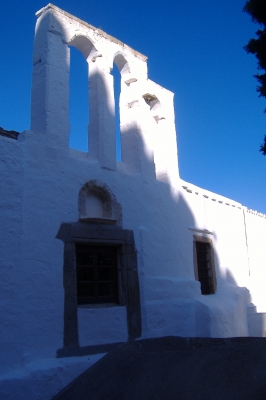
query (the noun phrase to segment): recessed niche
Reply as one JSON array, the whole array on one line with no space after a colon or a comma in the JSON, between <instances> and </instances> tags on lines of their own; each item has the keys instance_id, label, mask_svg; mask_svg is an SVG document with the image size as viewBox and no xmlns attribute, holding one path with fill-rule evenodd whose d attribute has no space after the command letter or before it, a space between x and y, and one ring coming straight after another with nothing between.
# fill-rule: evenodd
<instances>
[{"instance_id":1,"label":"recessed niche","mask_svg":"<svg viewBox=\"0 0 266 400\"><path fill-rule=\"evenodd\" d=\"M93 223L114 224L122 225L122 210L121 206L117 201L115 196L105 184L95 180L93 180L86 183L81 189L79 193L79 217L80 221Z\"/></svg>"}]
</instances>

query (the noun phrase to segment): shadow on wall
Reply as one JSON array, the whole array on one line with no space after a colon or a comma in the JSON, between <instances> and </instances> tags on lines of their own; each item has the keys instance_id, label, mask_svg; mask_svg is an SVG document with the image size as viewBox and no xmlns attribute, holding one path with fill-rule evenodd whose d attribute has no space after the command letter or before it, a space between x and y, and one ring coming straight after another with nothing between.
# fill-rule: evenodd
<instances>
[{"instance_id":1,"label":"shadow on wall","mask_svg":"<svg viewBox=\"0 0 266 400\"><path fill-rule=\"evenodd\" d=\"M200 285L196 282L195 263L198 268L200 254L193 255L193 244L194 236L188 228L196 225L193 213L180 191L168 184L166 174L163 181L156 180L156 167L154 163L146 154L145 132L137 121L131 121L130 127L122 132L122 162L117 164L117 174L123 176L123 186L117 185L115 195L122 205L124 227L134 231L138 254L138 267L141 297L142 311L142 335L164 336L168 335L213 337L248 336L246 307L248 302L248 292L246 288L239 288L233 276L229 270L225 276L220 272L220 261L215 249L215 237L204 234L197 234L204 238L211 238L213 253L213 266L208 256L208 247L201 261L210 268L208 274L200 278L202 282L207 279L210 287L213 283L216 288L215 293L201 294ZM249 332L255 336L262 336L263 321L258 314L254 313L252 317L248 317ZM106 185L113 186L106 173ZM110 109L108 119L115 118ZM95 80L100 81L102 76L98 76ZM151 127L154 122L151 115ZM155 129L154 136L159 133ZM90 179L96 178L92 175Z\"/></svg>"},{"instance_id":2,"label":"shadow on wall","mask_svg":"<svg viewBox=\"0 0 266 400\"><path fill-rule=\"evenodd\" d=\"M141 93L138 99L128 111L128 123L121 128L122 158L121 164L116 162L116 140L113 78L106 69L101 70L103 55L99 56L97 50L88 38L82 36L73 38L71 44L80 50L91 66L89 78L90 91L89 162L91 158L98 161L102 168L101 173L97 173L111 189L122 206L124 228L133 230L138 254L138 265L142 310L142 335L162 336L171 334L183 336L245 336L247 295L241 292L232 278L229 284L228 279L221 276L218 257L213 247L215 273L211 279L217 279L217 289L215 294L201 295L200 284L196 282L193 255L193 235L188 228L195 225L195 218L178 187L178 175L175 180L177 186L173 187L167 175L167 157L164 176L158 180L154 158L159 160L159 153L154 157L154 144L160 135L167 137L168 131L163 132L155 127L161 121L155 121L148 109L144 109L145 103ZM32 113L32 126L38 132L45 130L47 135L52 135L59 148L62 142L68 142L69 134L69 64L67 46L60 37L65 27L61 27L61 32L48 32L60 48L60 75L52 62L49 71L49 84L54 90L45 92L45 96L54 96L46 101L39 101L40 93L38 85L34 88L34 77L32 102L38 101L39 106L38 113ZM41 63L35 65L35 77L38 69L42 68L38 78L45 87L47 75ZM203 261L208 267L208 246L202 248ZM88 174L87 181L100 177ZM50 119L46 124L42 118L48 115ZM169 160L175 149L169 148ZM219 288L228 287L226 295ZM55 61L59 58L58 53L54 53ZM198 258L195 263L200 267ZM123 121L123 109L120 116ZM41 125L38 127L38 117ZM203 238L207 235L200 233ZM207 273L206 280L210 278ZM221 315L220 321L217 315ZM74 174L70 180L75 178Z\"/></svg>"},{"instance_id":3,"label":"shadow on wall","mask_svg":"<svg viewBox=\"0 0 266 400\"><path fill-rule=\"evenodd\" d=\"M257 312L257 308L251 301L249 292L248 291L247 302L247 316L248 332L248 336L255 337L266 337L266 313L262 312ZM237 284L232 274L229 270L227 270L224 279L224 281L228 284L232 286L237 286Z\"/></svg>"}]
</instances>

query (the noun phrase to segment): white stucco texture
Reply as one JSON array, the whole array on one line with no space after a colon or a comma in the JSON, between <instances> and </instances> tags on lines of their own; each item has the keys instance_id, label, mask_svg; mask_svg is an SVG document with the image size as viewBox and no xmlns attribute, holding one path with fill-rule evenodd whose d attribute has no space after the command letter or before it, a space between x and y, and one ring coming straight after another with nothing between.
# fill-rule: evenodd
<instances>
[{"instance_id":1,"label":"white stucco texture","mask_svg":"<svg viewBox=\"0 0 266 400\"><path fill-rule=\"evenodd\" d=\"M0 372L1 399L17 399L17 393L24 393L22 398L47 399L99 357L58 358L63 350L70 353L73 349L67 344L76 336L77 348L89 352L91 347L128 341L136 325L139 333L133 337L147 338L173 335L210 337L265 336L266 287L266 216L248 209L239 203L184 181L179 176L173 93L148 79L147 58L104 32L50 4L38 11L34 42L30 129L19 134L17 140L7 135L0 137L0 173L1 213L0 235L1 257L0 304L1 309ZM105 229L114 234L108 241L119 247L126 246L128 253L117 267L126 284L118 283L120 304L80 307L69 293L69 287L76 288L75 269L69 274L70 264L75 266L75 254L69 251L81 240L85 243L106 243L98 238ZM69 148L69 88L70 46L75 46L84 56L88 64L89 88L89 151L83 152ZM199 279L195 242L208 243L209 261L212 266L212 294L203 294ZM116 161L115 105L112 68L115 61L121 74L120 123L122 160ZM79 208L79 192L92 179L101 188L106 187L115 203L107 219L104 201L94 192L87 194L81 215ZM67 232L65 241L57 235L62 226L91 227L93 221L94 233L80 236ZM125 237L134 237L130 246L116 236L123 230Z\"/></svg>"},{"instance_id":2,"label":"white stucco texture","mask_svg":"<svg viewBox=\"0 0 266 400\"><path fill-rule=\"evenodd\" d=\"M97 344L101 344L121 342L127 341L128 335L126 309L125 307L108 307L104 308L96 309L90 308L78 308L79 340L80 346L89 346L95 344L95 337L97 337Z\"/></svg>"}]
</instances>

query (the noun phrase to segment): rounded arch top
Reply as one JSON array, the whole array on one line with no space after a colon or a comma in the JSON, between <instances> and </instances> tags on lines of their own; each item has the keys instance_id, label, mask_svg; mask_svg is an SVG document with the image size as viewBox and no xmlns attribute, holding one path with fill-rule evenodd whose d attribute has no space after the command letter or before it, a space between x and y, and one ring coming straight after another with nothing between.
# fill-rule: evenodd
<instances>
[{"instance_id":1,"label":"rounded arch top","mask_svg":"<svg viewBox=\"0 0 266 400\"><path fill-rule=\"evenodd\" d=\"M128 74L132 71L130 71L130 67L128 62L126 58L123 53L119 52L114 55L113 61L117 66L120 72L121 76L123 76Z\"/></svg>"},{"instance_id":2,"label":"rounded arch top","mask_svg":"<svg viewBox=\"0 0 266 400\"><path fill-rule=\"evenodd\" d=\"M158 123L158 121L165 118L163 115L163 109L160 101L156 95L148 93L145 93L142 97L144 98L145 102L149 105L151 114L157 123Z\"/></svg>"},{"instance_id":3,"label":"rounded arch top","mask_svg":"<svg viewBox=\"0 0 266 400\"><path fill-rule=\"evenodd\" d=\"M75 35L68 41L68 45L74 47L80 51L83 55L86 60L90 61L92 58L96 56L98 52L91 39L84 35L79 34L81 35Z\"/></svg>"},{"instance_id":4,"label":"rounded arch top","mask_svg":"<svg viewBox=\"0 0 266 400\"><path fill-rule=\"evenodd\" d=\"M83 185L79 192L78 206L79 212L79 219L85 221L90 222L94 222L109 224L113 224L122 225L122 207L118 202L115 196L112 192L107 185L97 180L90 180Z\"/></svg>"},{"instance_id":5,"label":"rounded arch top","mask_svg":"<svg viewBox=\"0 0 266 400\"><path fill-rule=\"evenodd\" d=\"M162 109L162 106L160 101L157 97L156 99L152 100L149 105L150 105L150 110L151 110L155 112L156 111L158 111Z\"/></svg>"}]
</instances>

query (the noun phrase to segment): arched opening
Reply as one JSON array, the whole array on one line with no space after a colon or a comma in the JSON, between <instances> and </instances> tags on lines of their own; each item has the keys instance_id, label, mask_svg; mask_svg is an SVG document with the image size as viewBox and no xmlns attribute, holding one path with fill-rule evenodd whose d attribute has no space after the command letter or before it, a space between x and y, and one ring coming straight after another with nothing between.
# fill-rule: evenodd
<instances>
[{"instance_id":1,"label":"arched opening","mask_svg":"<svg viewBox=\"0 0 266 400\"><path fill-rule=\"evenodd\" d=\"M97 51L90 40L87 37L78 35L73 37L69 43L70 49L70 131L69 146L75 149L88 152L88 135L89 113L89 102L88 63L91 58L97 54Z\"/></svg>"},{"instance_id":2,"label":"arched opening","mask_svg":"<svg viewBox=\"0 0 266 400\"><path fill-rule=\"evenodd\" d=\"M88 64L81 52L74 47L70 47L70 119L70 126L69 147L86 152L88 152L88 131L89 115L88 70Z\"/></svg>"},{"instance_id":3,"label":"arched opening","mask_svg":"<svg viewBox=\"0 0 266 400\"><path fill-rule=\"evenodd\" d=\"M117 161L121 161L121 141L120 120L120 102L121 82L121 76L118 67L114 61L113 66L111 73L113 75L114 83L114 89L115 109L115 115L116 135L116 159Z\"/></svg>"},{"instance_id":4,"label":"arched opening","mask_svg":"<svg viewBox=\"0 0 266 400\"><path fill-rule=\"evenodd\" d=\"M130 71L128 63L124 56L122 54L118 54L114 57L113 64L113 68L112 73L114 80L114 88L115 110L116 133L116 160L120 162L122 158L121 149L121 132L120 125L121 127L120 120L120 104L121 82L121 77L124 77L131 72Z\"/></svg>"}]
</instances>

